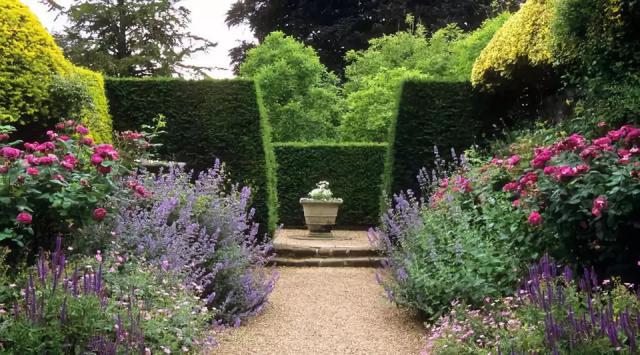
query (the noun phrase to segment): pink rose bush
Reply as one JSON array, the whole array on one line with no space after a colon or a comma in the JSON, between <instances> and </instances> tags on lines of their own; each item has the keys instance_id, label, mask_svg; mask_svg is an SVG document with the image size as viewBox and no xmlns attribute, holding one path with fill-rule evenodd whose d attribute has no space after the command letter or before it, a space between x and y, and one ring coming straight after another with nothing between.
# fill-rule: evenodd
<instances>
[{"instance_id":1,"label":"pink rose bush","mask_svg":"<svg viewBox=\"0 0 640 355\"><path fill-rule=\"evenodd\" d=\"M522 173L503 185L502 190L511 193L519 208L529 215L528 222L533 226L543 227L543 233L549 238L559 238L562 253L576 259L589 260L602 265L611 264L611 268L619 269L621 263L631 267L633 250L640 245L632 236L640 233L640 128L626 125L616 130L602 131L600 136L590 140L576 133L548 145L534 148L532 159L526 164L522 164ZM608 270L600 270L606 274Z\"/></svg>"},{"instance_id":2,"label":"pink rose bush","mask_svg":"<svg viewBox=\"0 0 640 355\"><path fill-rule=\"evenodd\" d=\"M91 221L102 221L107 215L107 210L100 205L117 187L116 183L119 177L127 174L128 170L123 167L119 152L111 144L95 144L89 136L89 130L81 124L70 120L57 124L54 129L46 132L47 141L41 142L32 142L10 141L10 135L14 129L8 126L0 126L2 137L0 144L0 240L10 240L19 245L26 244L34 248L45 245L58 233L67 234ZM138 196L145 195L137 191Z\"/></svg>"}]
</instances>

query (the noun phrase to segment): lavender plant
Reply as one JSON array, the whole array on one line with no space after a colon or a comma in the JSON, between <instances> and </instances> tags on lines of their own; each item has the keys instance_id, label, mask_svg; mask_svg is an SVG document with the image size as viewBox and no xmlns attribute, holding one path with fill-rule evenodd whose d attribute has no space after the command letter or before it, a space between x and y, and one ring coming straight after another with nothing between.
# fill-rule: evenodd
<instances>
[{"instance_id":1,"label":"lavender plant","mask_svg":"<svg viewBox=\"0 0 640 355\"><path fill-rule=\"evenodd\" d=\"M35 267L35 276L29 275L20 297L9 309L0 308L0 350L4 349L17 354L43 353L58 354L94 353L112 355L125 353L190 352L209 348L215 342L206 336L208 315L203 303L169 272L158 273L142 261L123 258L115 253L106 258L100 253L91 258L87 257L69 262L62 251L62 240L58 237L55 250L49 260L41 253Z\"/></svg>"},{"instance_id":2,"label":"lavender plant","mask_svg":"<svg viewBox=\"0 0 640 355\"><path fill-rule=\"evenodd\" d=\"M487 352L510 353L591 354L605 354L612 353L633 354L638 352L640 321L640 296L632 284L621 284L617 281L605 280L600 284L593 269L584 269L581 276L575 280L571 268L557 266L548 256L544 256L538 263L531 266L528 277L522 288L515 296L487 302L482 308L476 310L458 304L451 313L442 317L432 330L425 351L436 354L471 354Z\"/></svg>"},{"instance_id":3,"label":"lavender plant","mask_svg":"<svg viewBox=\"0 0 640 355\"><path fill-rule=\"evenodd\" d=\"M130 181L130 185L146 186L147 199L119 200L119 214L115 217L113 229L116 248L123 253L143 257L164 270L169 270L182 275L184 284L198 292L211 308L217 321L226 324L238 324L244 319L260 312L264 307L277 279L277 273L267 271L265 267L271 257L272 247L270 243L257 241L258 225L252 222L254 211L250 208L251 190L247 187L230 186L222 164L217 160L213 168L202 173L194 180L192 174L174 166L165 174L154 175L146 174Z\"/></svg>"},{"instance_id":4,"label":"lavender plant","mask_svg":"<svg viewBox=\"0 0 640 355\"><path fill-rule=\"evenodd\" d=\"M0 330L0 345L16 354L37 353L81 353L91 349L94 339L99 338L109 339L115 348L136 348L134 343L123 343L116 332L114 339L112 331L113 321L110 315L114 314L106 294L103 281L103 270L101 266L96 270L80 270L77 266L71 275L67 273L67 260L61 248L62 238L57 238L56 247L49 261L42 252L36 264L36 276L29 275L26 287L21 291L22 299L15 302L11 310L12 315L2 319ZM9 315L9 311L3 314Z\"/></svg>"},{"instance_id":5,"label":"lavender plant","mask_svg":"<svg viewBox=\"0 0 640 355\"><path fill-rule=\"evenodd\" d=\"M387 256L377 278L391 300L399 304L422 311L428 318L435 319L448 311L453 300L458 299L474 305L480 305L485 296L500 296L514 291L518 284L519 270L527 264L515 247L516 239L511 237L522 231L523 226L514 212L507 195L487 197L477 189L475 176L469 175L470 169L464 156L447 164L438 155L430 178L424 169L418 176L423 188L423 198L418 198L410 190L394 195L393 206L382 217L380 227L369 231L370 242L382 250ZM446 168L456 166L456 170L451 171Z\"/></svg>"}]
</instances>

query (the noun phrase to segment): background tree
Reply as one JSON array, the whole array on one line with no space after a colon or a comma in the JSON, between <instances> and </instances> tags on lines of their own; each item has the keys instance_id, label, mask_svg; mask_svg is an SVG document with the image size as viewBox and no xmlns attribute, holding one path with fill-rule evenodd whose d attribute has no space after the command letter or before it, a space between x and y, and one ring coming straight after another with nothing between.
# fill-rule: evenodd
<instances>
[{"instance_id":1,"label":"background tree","mask_svg":"<svg viewBox=\"0 0 640 355\"><path fill-rule=\"evenodd\" d=\"M67 17L69 25L64 28L63 32L56 35L56 39L69 59L76 64L100 71L112 76L168 76L174 74L183 74L187 72L202 74L207 67L184 64L185 59L197 52L205 51L214 46L213 42L193 34L186 30L190 22L190 11L180 4L181 0L139 0L135 1L117 0L76 0L68 7L63 7L54 0L44 0L51 10Z\"/></svg>"},{"instance_id":2,"label":"background tree","mask_svg":"<svg viewBox=\"0 0 640 355\"><path fill-rule=\"evenodd\" d=\"M341 75L344 68L344 56L348 50L361 50L367 48L369 39L396 32L404 27L404 19L407 14L414 14L419 23L423 24L429 33L454 22L464 30L475 29L487 18L502 10L515 8L522 1L518 0L447 0L433 1L411 0L237 0L227 14L227 24L233 26L245 23L249 25L260 42L271 32L279 30L316 49L323 63L331 70ZM242 50L239 46L232 54L234 63L242 63Z\"/></svg>"},{"instance_id":3,"label":"background tree","mask_svg":"<svg viewBox=\"0 0 640 355\"><path fill-rule=\"evenodd\" d=\"M337 77L322 65L315 51L281 32L274 32L266 37L262 44L248 51L246 59L239 69L241 77L256 80L260 88L265 106L272 126L273 141L309 141L335 138L335 132L342 109Z\"/></svg>"},{"instance_id":4,"label":"background tree","mask_svg":"<svg viewBox=\"0 0 640 355\"><path fill-rule=\"evenodd\" d=\"M414 18L410 16L406 19L409 29L369 40L369 49L362 51L349 51L346 56L347 66L345 71L346 81L344 87L346 99L346 112L341 118L340 135L342 140L359 141L386 141L388 129L397 109L400 90L403 82L409 79L419 79L439 81L469 81L474 61L496 32L509 18L509 13L504 13L494 18L487 20L479 28L472 32L465 32L454 24L447 25L428 38L424 25L416 24Z\"/></svg>"}]
</instances>

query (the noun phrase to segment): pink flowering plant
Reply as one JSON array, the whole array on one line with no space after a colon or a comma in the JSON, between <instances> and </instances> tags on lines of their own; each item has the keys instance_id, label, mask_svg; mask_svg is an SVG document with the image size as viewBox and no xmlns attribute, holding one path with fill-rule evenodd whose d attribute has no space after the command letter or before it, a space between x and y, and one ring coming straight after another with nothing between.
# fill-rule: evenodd
<instances>
[{"instance_id":1,"label":"pink flowering plant","mask_svg":"<svg viewBox=\"0 0 640 355\"><path fill-rule=\"evenodd\" d=\"M480 307L473 307L454 301L451 313L440 318L430 329L424 354L478 354L482 353L551 354L637 354L640 337L640 300L635 285L607 279L600 281L593 269L585 269L580 277L575 278L571 268L558 265L545 255L540 261L529 268L529 274L519 291L513 295L497 299L487 297Z\"/></svg>"},{"instance_id":2,"label":"pink flowering plant","mask_svg":"<svg viewBox=\"0 0 640 355\"><path fill-rule=\"evenodd\" d=\"M605 273L618 273L635 268L636 250L640 245L635 237L640 231L640 128L627 125L615 130L601 131L601 136L590 140L576 133L547 145L535 148L531 160L523 163L523 173L503 185L503 191L513 194L515 200L531 225L539 229L539 233L549 238L559 237L559 249L555 255L568 257L570 262L580 260L598 265L608 265L608 270L600 270Z\"/></svg>"},{"instance_id":3,"label":"pink flowering plant","mask_svg":"<svg viewBox=\"0 0 640 355\"><path fill-rule=\"evenodd\" d=\"M109 215L108 208L103 204L106 196L116 188L115 179L128 171L122 167L120 153L111 144L96 144L91 137L88 128L71 120L56 124L55 129L47 132L48 139L42 142L33 142L11 141L10 136L14 129L8 126L0 126L0 241L10 241L20 246L27 245L32 250L50 243L54 234L67 234L92 221L101 221Z\"/></svg>"}]
</instances>

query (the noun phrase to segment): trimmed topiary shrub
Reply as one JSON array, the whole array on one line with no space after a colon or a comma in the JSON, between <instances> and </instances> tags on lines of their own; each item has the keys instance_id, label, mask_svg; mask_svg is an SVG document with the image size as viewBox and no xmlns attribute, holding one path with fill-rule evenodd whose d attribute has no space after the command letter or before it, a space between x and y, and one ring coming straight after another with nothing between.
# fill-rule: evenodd
<instances>
[{"instance_id":1,"label":"trimmed topiary shrub","mask_svg":"<svg viewBox=\"0 0 640 355\"><path fill-rule=\"evenodd\" d=\"M337 224L343 226L369 226L377 223L379 215L379 203L382 192L382 178L387 145L379 143L283 143L273 145L277 161L278 193L280 223L287 227L304 225L304 214L298 199L306 196L318 181L328 180L334 196L342 198L345 203L340 207Z\"/></svg>"},{"instance_id":2,"label":"trimmed topiary shrub","mask_svg":"<svg viewBox=\"0 0 640 355\"><path fill-rule=\"evenodd\" d=\"M162 144L159 151L161 158L186 162L188 168L202 171L210 167L216 157L224 161L234 179L246 179L240 183L253 187L254 196L253 203L257 211L256 219L263 226L275 227L275 183L273 175L274 161L270 145L270 133L267 121L259 104L256 88L252 81L240 80L210 80L194 81L166 78L142 79L107 79L106 86L115 128L120 131L137 129L144 124L152 124L152 119L160 114L165 116L167 121L166 134L159 137L158 142Z\"/></svg>"},{"instance_id":3,"label":"trimmed topiary shrub","mask_svg":"<svg viewBox=\"0 0 640 355\"><path fill-rule=\"evenodd\" d=\"M422 167L432 168L432 163L436 157L434 153L434 145L447 150L453 148L459 152L469 147L475 142L476 136L493 123L492 113L486 109L489 105L483 96L473 91L470 82L449 82L407 81L403 87L397 116L390 129L390 147L386 161L385 174L385 192L390 193L408 189L418 190L416 175Z\"/></svg>"},{"instance_id":4,"label":"trimmed topiary shrub","mask_svg":"<svg viewBox=\"0 0 640 355\"><path fill-rule=\"evenodd\" d=\"M26 135L30 138L40 133L44 133L44 128L54 124L60 117L60 108L64 107L64 118L72 118L83 122L93 133L95 139L100 142L111 142L111 124L103 88L103 80L101 74L77 67L65 59L61 50L50 35L27 6L16 0L5 0L0 3L0 82L0 123L7 123L25 127ZM73 93L62 89L62 82L74 87ZM85 100L77 101L78 96L86 97Z\"/></svg>"},{"instance_id":5,"label":"trimmed topiary shrub","mask_svg":"<svg viewBox=\"0 0 640 355\"><path fill-rule=\"evenodd\" d=\"M516 79L534 82L543 80L548 72L554 61L552 52L553 42L550 24L554 14L554 6L552 0L529 0L499 29L474 63L471 78L473 85L488 88L492 88L502 85L506 81Z\"/></svg>"}]
</instances>

